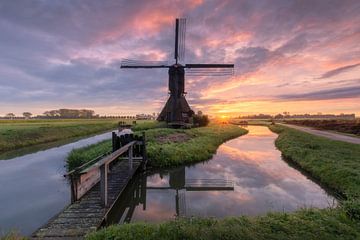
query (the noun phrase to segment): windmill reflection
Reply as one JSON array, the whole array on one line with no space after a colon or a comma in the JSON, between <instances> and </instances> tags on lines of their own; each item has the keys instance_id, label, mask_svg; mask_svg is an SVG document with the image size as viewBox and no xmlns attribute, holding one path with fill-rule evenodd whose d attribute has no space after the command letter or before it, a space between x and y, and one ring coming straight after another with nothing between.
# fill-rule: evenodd
<instances>
[{"instance_id":1,"label":"windmill reflection","mask_svg":"<svg viewBox=\"0 0 360 240\"><path fill-rule=\"evenodd\" d=\"M168 171L159 173L161 178L165 175L169 175L169 179L168 186L147 186L147 174L142 174L137 177L133 181L123 193L119 199L115 202L114 206L107 216L106 224L108 225L114 223L127 223L131 221L135 210L141 204L143 211L146 211L146 195L148 191L159 190L175 190L175 217L186 216L186 192L197 191L234 191L234 185L232 181L221 179L186 179L185 166Z\"/></svg>"}]
</instances>

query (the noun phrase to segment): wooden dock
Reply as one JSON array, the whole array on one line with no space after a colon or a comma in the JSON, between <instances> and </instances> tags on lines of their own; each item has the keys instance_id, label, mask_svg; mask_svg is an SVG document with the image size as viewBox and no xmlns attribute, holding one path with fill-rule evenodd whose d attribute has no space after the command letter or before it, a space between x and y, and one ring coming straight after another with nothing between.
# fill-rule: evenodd
<instances>
[{"instance_id":1,"label":"wooden dock","mask_svg":"<svg viewBox=\"0 0 360 240\"><path fill-rule=\"evenodd\" d=\"M127 143L119 145L115 138L118 138L113 135L113 141L118 147L113 148L114 152L100 159L91 164L86 164L76 169L67 175L71 177L72 197L72 203L56 216L49 220L50 221L32 234L31 239L82 239L88 233L97 229L106 221L108 215L116 201L124 190L134 175L145 163L146 158L145 143L144 138L131 141L127 137ZM119 158L126 153L126 158Z\"/></svg>"}]
</instances>

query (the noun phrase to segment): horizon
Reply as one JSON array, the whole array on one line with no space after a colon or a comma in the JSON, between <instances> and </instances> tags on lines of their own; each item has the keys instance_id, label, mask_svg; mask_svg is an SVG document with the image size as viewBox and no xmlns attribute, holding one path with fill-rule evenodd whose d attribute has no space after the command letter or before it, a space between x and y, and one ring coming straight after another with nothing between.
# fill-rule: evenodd
<instances>
[{"instance_id":1,"label":"horizon","mask_svg":"<svg viewBox=\"0 0 360 240\"><path fill-rule=\"evenodd\" d=\"M142 113L159 113L168 98L167 89L168 76L165 70L142 70L132 71L120 69L120 61L124 58L173 62L174 21L176 17L187 17L186 48L186 62L207 63L235 63L235 76L218 78L212 77L201 78L185 77L187 100L195 112L199 110L211 116L226 116L260 114L275 114L287 111L291 114L315 114L319 112L326 114L360 114L360 26L360 1L263 1L190 1L134 1L130 2L114 1L59 2L9 1L0 3L0 85L0 117L12 112L20 117L24 111L39 115L48 110L61 108L78 109L90 109L101 115L132 115Z\"/></svg>"}]
</instances>

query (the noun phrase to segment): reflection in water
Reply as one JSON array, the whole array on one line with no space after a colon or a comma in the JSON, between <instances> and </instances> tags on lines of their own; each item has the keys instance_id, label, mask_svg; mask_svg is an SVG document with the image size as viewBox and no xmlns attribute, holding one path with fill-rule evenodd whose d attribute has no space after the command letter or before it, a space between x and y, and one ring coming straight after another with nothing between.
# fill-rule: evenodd
<instances>
[{"instance_id":1,"label":"reflection in water","mask_svg":"<svg viewBox=\"0 0 360 240\"><path fill-rule=\"evenodd\" d=\"M213 158L209 161L190 166L140 176L135 179L119 200L116 207L109 217L109 223L114 222L146 221L153 222L171 219L177 216L208 216L221 218L226 216L253 215L263 214L269 211L293 211L302 207L313 207L324 208L334 206L336 200L315 183L281 159L281 153L275 148L274 141L277 136L265 127L257 126L249 126L249 134L230 141L220 146Z\"/></svg>"},{"instance_id":2,"label":"reflection in water","mask_svg":"<svg viewBox=\"0 0 360 240\"><path fill-rule=\"evenodd\" d=\"M67 156L72 149L81 147L111 138L111 133L106 133L80 140L72 143L19 157L14 158L10 160L0 160L0 236L5 233L14 229L25 235L29 235L60 211L70 202L70 194L68 182L63 176L65 173L65 160Z\"/></svg>"}]
</instances>

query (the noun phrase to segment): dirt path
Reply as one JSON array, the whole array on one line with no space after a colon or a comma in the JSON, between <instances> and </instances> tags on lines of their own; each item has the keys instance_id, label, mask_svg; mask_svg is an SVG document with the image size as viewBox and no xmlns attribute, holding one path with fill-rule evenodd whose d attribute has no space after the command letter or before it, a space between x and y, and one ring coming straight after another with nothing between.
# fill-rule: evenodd
<instances>
[{"instance_id":1,"label":"dirt path","mask_svg":"<svg viewBox=\"0 0 360 240\"><path fill-rule=\"evenodd\" d=\"M292 128L305 132L319 136L325 137L333 140L342 141L356 144L360 144L360 138L349 136L338 133L322 130L312 129L314 128L300 126L287 124L283 124L277 123L280 125L286 126Z\"/></svg>"}]
</instances>

